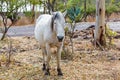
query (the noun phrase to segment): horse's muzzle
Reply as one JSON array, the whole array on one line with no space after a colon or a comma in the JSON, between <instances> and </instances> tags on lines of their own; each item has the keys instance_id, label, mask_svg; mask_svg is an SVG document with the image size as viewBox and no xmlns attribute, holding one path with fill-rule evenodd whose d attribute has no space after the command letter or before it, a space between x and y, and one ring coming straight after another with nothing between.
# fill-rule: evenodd
<instances>
[{"instance_id":1,"label":"horse's muzzle","mask_svg":"<svg viewBox=\"0 0 120 80\"><path fill-rule=\"evenodd\" d=\"M62 41L64 37L65 36L57 36L59 42L63 42Z\"/></svg>"}]
</instances>

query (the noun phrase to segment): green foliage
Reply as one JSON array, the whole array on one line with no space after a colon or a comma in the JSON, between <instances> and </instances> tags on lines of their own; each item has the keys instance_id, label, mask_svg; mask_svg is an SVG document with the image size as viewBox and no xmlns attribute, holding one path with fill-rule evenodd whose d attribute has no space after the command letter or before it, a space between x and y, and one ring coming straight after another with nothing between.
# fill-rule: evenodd
<instances>
[{"instance_id":1,"label":"green foliage","mask_svg":"<svg viewBox=\"0 0 120 80\"><path fill-rule=\"evenodd\" d=\"M66 9L70 9L70 8L78 6L76 7L80 8L80 13L82 14L78 14L77 18L76 16L76 21L80 21L80 18L79 17L83 16L83 15L85 12L86 11L86 16L91 15L89 16L94 16L96 11L96 9L95 4L96 4L95 0L86 0L86 10L85 9L85 0L66 0L66 4L63 3L65 3L64 0L56 0L54 7L54 11L62 11L62 12L66 10ZM35 5L35 6L38 5L42 5L44 4L46 8L48 8L47 5L48 0L0 0L0 10L1 12L5 11L6 8L8 12L14 12L20 8L28 4ZM106 2L106 15L109 17L112 13L116 13L120 12L120 4L119 0L105 0ZM25 15L30 16L33 14L29 12L26 12ZM3 3L3 2L7 4L9 4L9 5L5 7ZM54 2L52 1L54 0L50 0L50 3ZM70 18L72 19L75 17L73 16ZM12 14L7 14L10 15Z\"/></svg>"},{"instance_id":2,"label":"green foliage","mask_svg":"<svg viewBox=\"0 0 120 80\"><path fill-rule=\"evenodd\" d=\"M70 30L68 29L70 28L66 27L64 28L65 32L68 32Z\"/></svg>"},{"instance_id":3,"label":"green foliage","mask_svg":"<svg viewBox=\"0 0 120 80\"><path fill-rule=\"evenodd\" d=\"M106 35L109 37L113 37L117 35L117 33L111 30L107 24L106 26Z\"/></svg>"},{"instance_id":4,"label":"green foliage","mask_svg":"<svg viewBox=\"0 0 120 80\"><path fill-rule=\"evenodd\" d=\"M24 4L24 0L0 0L0 11L5 13L1 13L2 18L3 18L2 22L4 23L4 27L5 31L4 29L3 34L1 39L2 41L5 37L8 30L19 18L18 19L18 15L17 12L18 14L18 9L22 7ZM9 18L12 22L8 27L7 25L7 18Z\"/></svg>"},{"instance_id":5,"label":"green foliage","mask_svg":"<svg viewBox=\"0 0 120 80\"><path fill-rule=\"evenodd\" d=\"M116 5L107 5L106 8L106 14L109 15L110 15L114 12L119 12L120 10Z\"/></svg>"},{"instance_id":6,"label":"green foliage","mask_svg":"<svg viewBox=\"0 0 120 80\"><path fill-rule=\"evenodd\" d=\"M116 6L120 9L120 2L118 2L117 1ZM119 11L120 11L120 10L119 10Z\"/></svg>"},{"instance_id":7,"label":"green foliage","mask_svg":"<svg viewBox=\"0 0 120 80\"><path fill-rule=\"evenodd\" d=\"M32 17L33 16L33 12L29 11L24 12L25 16L28 17Z\"/></svg>"},{"instance_id":8,"label":"green foliage","mask_svg":"<svg viewBox=\"0 0 120 80\"><path fill-rule=\"evenodd\" d=\"M88 5L86 10L86 14L89 15L95 15L96 9L95 5Z\"/></svg>"},{"instance_id":9,"label":"green foliage","mask_svg":"<svg viewBox=\"0 0 120 80\"><path fill-rule=\"evenodd\" d=\"M55 10L58 10L63 12L63 10L64 12L66 8L65 7L62 1L58 1L60 2L57 2L55 6Z\"/></svg>"},{"instance_id":10,"label":"green foliage","mask_svg":"<svg viewBox=\"0 0 120 80\"><path fill-rule=\"evenodd\" d=\"M82 0L68 0L67 4L67 8L78 6L80 5Z\"/></svg>"},{"instance_id":11,"label":"green foliage","mask_svg":"<svg viewBox=\"0 0 120 80\"><path fill-rule=\"evenodd\" d=\"M68 18L73 22L74 21L76 21L76 19L80 13L80 8L78 7L72 7L69 9L67 9Z\"/></svg>"},{"instance_id":12,"label":"green foliage","mask_svg":"<svg viewBox=\"0 0 120 80\"><path fill-rule=\"evenodd\" d=\"M117 13L120 12L120 4L119 0L106 0L106 15L109 16L113 13ZM95 15L96 9L95 5L92 4L96 4L94 0L86 0L86 14L88 17L88 15L93 16ZM82 15L85 11L84 7L84 3L85 1L83 0L69 0L67 4L67 8L70 9L68 8L73 7L77 5L79 7L80 7Z\"/></svg>"},{"instance_id":13,"label":"green foliage","mask_svg":"<svg viewBox=\"0 0 120 80\"><path fill-rule=\"evenodd\" d=\"M24 1L22 0L5 0L3 1L4 0L0 1L1 4L0 5L1 6L0 10L3 11L4 11L6 7L7 10L7 12L11 12L16 10L22 6L24 5ZM4 4L3 5L3 3L4 3ZM5 5L6 3L6 6ZM5 6L5 7L4 8L4 6Z\"/></svg>"},{"instance_id":14,"label":"green foliage","mask_svg":"<svg viewBox=\"0 0 120 80\"><path fill-rule=\"evenodd\" d=\"M120 2L117 0L112 0L108 1L106 0L106 15L109 17L112 13L116 13L120 12Z\"/></svg>"},{"instance_id":15,"label":"green foliage","mask_svg":"<svg viewBox=\"0 0 120 80\"><path fill-rule=\"evenodd\" d=\"M35 5L40 4L41 6L42 1L40 0L28 0L28 2L31 2L29 3Z\"/></svg>"},{"instance_id":16,"label":"green foliage","mask_svg":"<svg viewBox=\"0 0 120 80\"><path fill-rule=\"evenodd\" d=\"M2 12L6 11L6 14L3 16L7 16L6 17L11 19L14 18L16 20L18 18L16 13L17 13L19 8L20 8L24 5L24 1L23 0L19 1L21 0L3 0L5 1L0 1L1 5L0 3L0 11ZM5 5L6 3L6 7ZM3 3L4 3L4 4L3 5Z\"/></svg>"},{"instance_id":17,"label":"green foliage","mask_svg":"<svg viewBox=\"0 0 120 80\"><path fill-rule=\"evenodd\" d=\"M105 34L106 32L106 36L109 40L109 44L111 45L114 44L113 36L114 38L117 34L118 33L110 29L110 28L106 23L105 27L106 31Z\"/></svg>"},{"instance_id":18,"label":"green foliage","mask_svg":"<svg viewBox=\"0 0 120 80\"><path fill-rule=\"evenodd\" d=\"M115 1L116 0L111 0L111 3L114 3Z\"/></svg>"}]
</instances>

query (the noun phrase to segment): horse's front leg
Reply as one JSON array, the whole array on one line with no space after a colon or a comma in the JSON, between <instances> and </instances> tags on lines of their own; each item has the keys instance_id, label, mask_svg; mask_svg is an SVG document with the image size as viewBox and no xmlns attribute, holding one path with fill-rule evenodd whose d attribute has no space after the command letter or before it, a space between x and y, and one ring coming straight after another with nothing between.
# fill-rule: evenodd
<instances>
[{"instance_id":1,"label":"horse's front leg","mask_svg":"<svg viewBox=\"0 0 120 80\"><path fill-rule=\"evenodd\" d=\"M49 64L51 57L50 45L48 44L46 44L47 57L46 68L47 66L46 72L45 70L45 75L50 75L49 68L50 70L50 65Z\"/></svg>"},{"instance_id":2,"label":"horse's front leg","mask_svg":"<svg viewBox=\"0 0 120 80\"><path fill-rule=\"evenodd\" d=\"M57 49L57 69L58 75L62 75L61 76L63 75L60 65L61 55L62 45L60 45Z\"/></svg>"}]
</instances>

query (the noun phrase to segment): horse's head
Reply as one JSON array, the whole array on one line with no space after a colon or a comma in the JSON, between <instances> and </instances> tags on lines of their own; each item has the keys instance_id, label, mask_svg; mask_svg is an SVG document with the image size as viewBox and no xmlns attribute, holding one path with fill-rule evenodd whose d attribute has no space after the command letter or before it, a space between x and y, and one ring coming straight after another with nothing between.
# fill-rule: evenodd
<instances>
[{"instance_id":1,"label":"horse's head","mask_svg":"<svg viewBox=\"0 0 120 80\"><path fill-rule=\"evenodd\" d=\"M54 12L53 15L52 19L53 21L53 29L56 33L56 35L58 39L59 42L62 42L64 38L65 34L64 30L65 22L64 15L60 12Z\"/></svg>"}]
</instances>

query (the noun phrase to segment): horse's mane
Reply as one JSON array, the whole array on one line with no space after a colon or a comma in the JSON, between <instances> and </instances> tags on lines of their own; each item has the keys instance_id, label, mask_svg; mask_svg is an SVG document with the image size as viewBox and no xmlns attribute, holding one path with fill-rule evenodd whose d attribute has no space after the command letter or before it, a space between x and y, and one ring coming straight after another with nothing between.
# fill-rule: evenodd
<instances>
[{"instance_id":1,"label":"horse's mane","mask_svg":"<svg viewBox=\"0 0 120 80\"><path fill-rule=\"evenodd\" d=\"M56 19L61 19L60 16L60 12L55 12L52 14L51 27L51 28L53 32L54 22Z\"/></svg>"}]
</instances>

